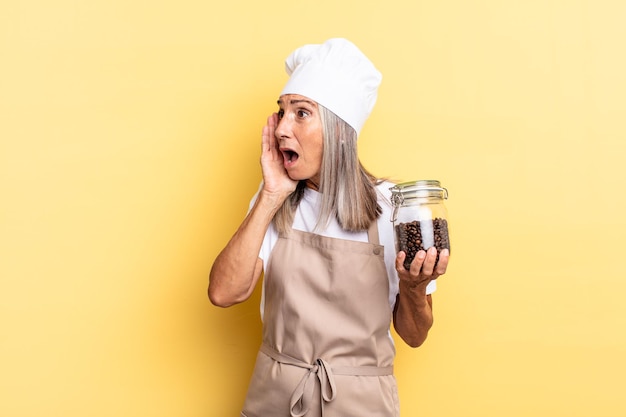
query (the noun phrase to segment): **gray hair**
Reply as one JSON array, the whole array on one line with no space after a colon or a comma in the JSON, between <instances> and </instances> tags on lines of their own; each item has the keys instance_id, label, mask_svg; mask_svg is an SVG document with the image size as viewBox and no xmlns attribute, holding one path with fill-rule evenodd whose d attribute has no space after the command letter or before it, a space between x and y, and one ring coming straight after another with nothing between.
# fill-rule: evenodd
<instances>
[{"instance_id":1,"label":"gray hair","mask_svg":"<svg viewBox=\"0 0 626 417\"><path fill-rule=\"evenodd\" d=\"M344 230L353 232L367 230L373 221L379 217L381 209L377 202L377 192L375 187L379 180L366 170L358 159L357 148L357 133L352 127L329 110L318 104L323 132L323 152L320 176L319 192L321 193L321 206L316 228L325 227L333 216ZM303 179L298 184L295 191L288 197L274 217L274 222L277 229L281 234L286 232L292 224L295 211L304 194L306 183Z\"/></svg>"}]
</instances>

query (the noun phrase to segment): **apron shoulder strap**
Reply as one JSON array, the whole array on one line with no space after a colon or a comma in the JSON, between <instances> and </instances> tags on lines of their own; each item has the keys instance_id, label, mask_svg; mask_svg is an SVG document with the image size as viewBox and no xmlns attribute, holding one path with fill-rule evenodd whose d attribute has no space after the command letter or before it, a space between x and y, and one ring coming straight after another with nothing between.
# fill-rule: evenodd
<instances>
[{"instance_id":1,"label":"apron shoulder strap","mask_svg":"<svg viewBox=\"0 0 626 417\"><path fill-rule=\"evenodd\" d=\"M368 239L369 243L377 245L380 245L379 241L378 222L378 218L371 223L367 233L368 233Z\"/></svg>"}]
</instances>

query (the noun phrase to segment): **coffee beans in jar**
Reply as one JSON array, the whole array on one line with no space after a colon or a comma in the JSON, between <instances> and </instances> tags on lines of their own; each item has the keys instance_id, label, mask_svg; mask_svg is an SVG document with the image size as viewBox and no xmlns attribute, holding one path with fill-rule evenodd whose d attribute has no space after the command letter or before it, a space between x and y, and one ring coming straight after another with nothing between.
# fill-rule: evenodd
<instances>
[{"instance_id":1,"label":"coffee beans in jar","mask_svg":"<svg viewBox=\"0 0 626 417\"><path fill-rule=\"evenodd\" d=\"M426 250L432 246L436 247L438 254L444 249L450 250L450 244L448 230L447 220L443 218L436 218L431 221L419 221L415 220L407 223L400 223L395 226L395 234L397 237L397 251L403 251L407 254L403 265L408 270L418 251L422 250Z\"/></svg>"},{"instance_id":2,"label":"coffee beans in jar","mask_svg":"<svg viewBox=\"0 0 626 417\"><path fill-rule=\"evenodd\" d=\"M440 182L435 180L422 180L413 182L401 183L391 188L393 208L392 218L397 252L402 251L406 253L404 266L407 270L419 250L426 250L434 246L439 254L444 249L450 250L450 243L448 227L447 212L443 202L448 196L447 189L441 187Z\"/></svg>"}]
</instances>

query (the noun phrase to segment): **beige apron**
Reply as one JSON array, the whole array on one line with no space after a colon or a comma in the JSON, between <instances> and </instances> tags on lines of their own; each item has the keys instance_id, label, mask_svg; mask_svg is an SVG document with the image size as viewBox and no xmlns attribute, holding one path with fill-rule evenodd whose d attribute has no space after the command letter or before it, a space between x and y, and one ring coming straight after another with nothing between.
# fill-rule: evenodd
<instances>
[{"instance_id":1,"label":"beige apron","mask_svg":"<svg viewBox=\"0 0 626 417\"><path fill-rule=\"evenodd\" d=\"M393 373L393 362L395 351L389 332L392 311L388 301L389 287L383 252L383 246L379 245L377 225L374 221L368 232L369 243L332 238L291 229L285 236L280 236L272 252L265 276L265 296L263 340L241 415L245 417L396 417L400 415L396 383Z\"/></svg>"}]
</instances>

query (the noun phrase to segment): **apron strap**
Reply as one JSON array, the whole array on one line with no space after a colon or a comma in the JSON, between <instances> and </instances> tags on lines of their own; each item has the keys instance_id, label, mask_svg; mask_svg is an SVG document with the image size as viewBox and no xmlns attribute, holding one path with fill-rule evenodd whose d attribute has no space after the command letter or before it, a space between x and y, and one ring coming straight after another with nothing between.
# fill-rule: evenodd
<instances>
[{"instance_id":1,"label":"apron strap","mask_svg":"<svg viewBox=\"0 0 626 417\"><path fill-rule=\"evenodd\" d=\"M368 233L368 237L369 243L376 245L380 245L379 241L378 222L376 218L370 225L370 226L367 233Z\"/></svg>"},{"instance_id":2,"label":"apron strap","mask_svg":"<svg viewBox=\"0 0 626 417\"><path fill-rule=\"evenodd\" d=\"M274 349L263 343L260 350L274 360L282 364L294 366L308 370L302 378L292 395L290 402L290 413L292 417L302 417L306 415L309 410L313 399L315 378L318 378L320 385L320 400L322 415L324 415L324 404L333 401L337 393L334 375L365 376L384 376L393 374L393 366L382 367L370 366L348 367L332 367L324 360L320 358L316 359L314 364L309 364L289 356Z\"/></svg>"}]
</instances>

